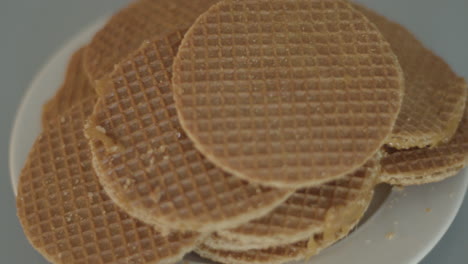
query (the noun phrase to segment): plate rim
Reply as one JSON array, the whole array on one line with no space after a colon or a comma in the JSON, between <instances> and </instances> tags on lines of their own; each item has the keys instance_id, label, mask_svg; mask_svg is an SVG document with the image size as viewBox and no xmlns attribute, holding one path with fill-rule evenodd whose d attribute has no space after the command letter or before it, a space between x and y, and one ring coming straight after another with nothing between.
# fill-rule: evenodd
<instances>
[{"instance_id":1,"label":"plate rim","mask_svg":"<svg viewBox=\"0 0 468 264\"><path fill-rule=\"evenodd\" d=\"M19 117L25 115L28 100L35 91L35 87L39 85L41 81L47 73L50 66L54 61L59 61L61 57L67 57L69 50L73 50L73 47L82 42L83 35L91 35L91 36L101 28L110 16L109 14L102 16L96 20L86 24L70 38L66 39L50 56L46 58L28 85L20 100L15 112L12 127L11 125L8 149L8 160L10 181L13 192L16 198L18 180L20 171L15 171L16 164L18 161L17 149L15 145L18 141L19 133L16 133L19 129L21 119Z\"/></svg>"},{"instance_id":2,"label":"plate rim","mask_svg":"<svg viewBox=\"0 0 468 264\"><path fill-rule=\"evenodd\" d=\"M83 42L83 36L90 36L99 29L110 15L106 15L93 22L83 26L83 29L74 34L71 38L66 41L50 56L46 60L41 66L28 86L22 97L15 113L13 124L10 132L8 156L9 154L9 165L10 179L15 197L17 193L17 185L21 169L17 169L20 158L15 147L19 142L20 133L17 133L20 126L21 117L32 115L25 112L28 107L27 102L31 100L33 93L41 86L41 82L48 73L50 66L68 55L78 44ZM457 199L453 201L452 208L449 215L445 219L438 227L428 241L424 241L425 245L409 259L410 263L417 263L423 259L436 245L447 231L451 225L459 211L467 191L468 183L468 169L464 169L457 178L463 177L462 181L460 185L464 191L457 193ZM364 229L381 214L383 210L379 209L358 229L360 230ZM396 191L392 191L386 201L383 202L382 207L391 199L400 194ZM355 238L360 232L358 231L348 235L347 240ZM333 248L337 246L343 245L343 240L334 245ZM417 187L408 187L411 188L419 188ZM425 187L429 188L427 184Z\"/></svg>"}]
</instances>

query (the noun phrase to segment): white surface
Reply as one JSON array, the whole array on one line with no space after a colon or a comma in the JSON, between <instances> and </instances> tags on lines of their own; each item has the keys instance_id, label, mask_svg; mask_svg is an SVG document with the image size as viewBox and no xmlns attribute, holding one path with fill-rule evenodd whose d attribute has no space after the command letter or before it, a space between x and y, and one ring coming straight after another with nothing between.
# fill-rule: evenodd
<instances>
[{"instance_id":1,"label":"white surface","mask_svg":"<svg viewBox=\"0 0 468 264\"><path fill-rule=\"evenodd\" d=\"M466 170L460 175L440 183L408 188L401 192L393 192L371 217L350 236L306 263L322 264L347 263L378 263L382 264L405 263L417 263L430 251L446 231L453 220L459 208L468 185L468 174ZM42 104L51 96L61 83L68 59L74 51L89 40L93 32L97 30L102 23L101 21L79 34L54 56L42 69L33 81L20 106L13 128L10 149L10 171L13 185L16 186L18 176L31 146L40 130L40 115ZM393 240L389 240L385 237L388 232L392 232L396 235ZM431 208L431 213L426 212L426 208Z\"/></svg>"}]
</instances>

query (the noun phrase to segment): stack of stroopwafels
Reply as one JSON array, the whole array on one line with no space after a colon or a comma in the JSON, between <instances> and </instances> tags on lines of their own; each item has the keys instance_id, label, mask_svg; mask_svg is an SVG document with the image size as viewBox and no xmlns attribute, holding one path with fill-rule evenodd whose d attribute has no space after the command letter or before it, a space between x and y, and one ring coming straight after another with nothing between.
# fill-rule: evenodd
<instances>
[{"instance_id":1,"label":"stack of stroopwafels","mask_svg":"<svg viewBox=\"0 0 468 264\"><path fill-rule=\"evenodd\" d=\"M426 48L405 28L362 6L343 0L138 0L113 16L88 44L72 55L63 86L44 107L42 131L31 150L20 176L17 200L18 214L26 235L34 247L48 260L55 263L175 263L191 250L208 259L224 263L280 263L312 257L344 237L358 224L372 199L375 185L382 182L394 185L412 185L438 181L454 175L468 163L467 87L465 81L456 75L445 62Z\"/></svg>"}]
</instances>

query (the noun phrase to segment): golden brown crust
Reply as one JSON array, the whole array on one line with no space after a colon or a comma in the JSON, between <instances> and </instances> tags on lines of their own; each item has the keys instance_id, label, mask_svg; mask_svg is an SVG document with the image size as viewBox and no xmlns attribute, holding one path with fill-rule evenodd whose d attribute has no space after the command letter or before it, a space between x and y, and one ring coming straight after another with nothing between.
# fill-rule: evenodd
<instances>
[{"instance_id":1,"label":"golden brown crust","mask_svg":"<svg viewBox=\"0 0 468 264\"><path fill-rule=\"evenodd\" d=\"M467 85L464 79L458 76L445 61L427 48L410 32L402 26L358 4L353 6L364 13L377 27L389 42L400 63L405 76L405 94L399 116L396 122L395 127L387 143L391 146L398 149L408 149L414 147L434 146L449 141L455 133L464 111L467 92Z\"/></svg>"},{"instance_id":2,"label":"golden brown crust","mask_svg":"<svg viewBox=\"0 0 468 264\"><path fill-rule=\"evenodd\" d=\"M461 121L457 131L453 137L449 142L441 144L432 148L417 148L406 150L391 150L382 160L382 171L381 180L396 185L415 185L439 181L448 177L455 175L455 171L459 170L468 164L468 107L466 107L463 116L463 120Z\"/></svg>"},{"instance_id":3,"label":"golden brown crust","mask_svg":"<svg viewBox=\"0 0 468 264\"><path fill-rule=\"evenodd\" d=\"M205 240L205 244L216 249L227 249L219 247L227 240L231 242L223 244L229 246L228 250L235 251L246 249L260 249L293 243L306 239L318 233L331 233L326 231L341 226L334 224L347 218L356 219L352 214L363 211L361 206L366 206L367 198L374 188L380 174L380 161L381 155L377 155L358 170L338 180L315 187L300 189L293 194L284 202L267 215L251 221L233 229L217 231L211 240ZM331 215L341 215L340 219L332 218Z\"/></svg>"},{"instance_id":4,"label":"golden brown crust","mask_svg":"<svg viewBox=\"0 0 468 264\"><path fill-rule=\"evenodd\" d=\"M116 13L94 37L88 47L85 54L84 63L86 71L90 80L94 81L99 80L104 77L113 70L114 65L119 63L135 50L139 48L143 41L159 36L163 36L178 29L180 29L181 25L192 24L195 19L211 5L219 0L198 0L194 1L180 0L136 0L127 7Z\"/></svg>"},{"instance_id":5,"label":"golden brown crust","mask_svg":"<svg viewBox=\"0 0 468 264\"><path fill-rule=\"evenodd\" d=\"M42 118L43 127L47 127L47 122L61 115L65 111L69 109L74 105L87 98L95 95L93 88L86 75L83 68L83 55L86 47L82 47L74 53L70 59L66 72L64 81L62 85L58 90L54 96L45 103L43 107Z\"/></svg>"},{"instance_id":6,"label":"golden brown crust","mask_svg":"<svg viewBox=\"0 0 468 264\"><path fill-rule=\"evenodd\" d=\"M334 234L330 233L326 236L322 233L318 233L306 240L286 245L283 245L266 249L240 251L218 250L211 248L204 243L195 249L195 252L208 259L227 264L262 264L260 263L277 264L298 260L307 259L316 255L326 248L348 235L351 230L355 227L364 214L373 196L369 195L365 200L365 206L360 207L360 211L355 211L354 220L348 219L342 222L340 226ZM225 244L225 248L230 247Z\"/></svg>"},{"instance_id":7,"label":"golden brown crust","mask_svg":"<svg viewBox=\"0 0 468 264\"><path fill-rule=\"evenodd\" d=\"M204 237L199 234L188 232L174 232L164 235L153 227L131 217L114 204L101 187L91 164L91 155L83 131L83 127L86 117L91 113L95 100L91 98L83 101L63 113L64 122L58 117L50 120L46 127L33 146L21 174L18 189L17 204L18 216L28 240L48 260L56 264L89 263L139 263L170 264L179 260Z\"/></svg>"},{"instance_id":8,"label":"golden brown crust","mask_svg":"<svg viewBox=\"0 0 468 264\"><path fill-rule=\"evenodd\" d=\"M125 60L115 66L114 72L110 75L111 81L105 82L90 120L90 127L100 127L105 140L122 146L124 150L112 151L103 144L102 138L89 134L95 168L104 187L113 200L132 215L148 223L163 225L170 229L187 229L207 232L214 230L233 227L257 217L263 216L285 200L293 191L258 186L236 178L214 166L198 152L180 127L174 105L170 81L172 62L185 30L179 30L163 38L157 38L146 43Z\"/></svg>"},{"instance_id":9,"label":"golden brown crust","mask_svg":"<svg viewBox=\"0 0 468 264\"><path fill-rule=\"evenodd\" d=\"M402 186L419 185L437 182L441 181L454 176L458 174L468 163L468 161L463 164L464 165L459 165L454 167L446 168L442 168L421 174L415 174L410 176L402 177L398 175L385 175L382 177L382 181L391 184L395 186Z\"/></svg>"},{"instance_id":10,"label":"golden brown crust","mask_svg":"<svg viewBox=\"0 0 468 264\"><path fill-rule=\"evenodd\" d=\"M261 184L278 187L298 188L315 185L338 178L359 168L379 149L390 133L397 117L403 95L403 76L397 60L389 45L374 26L361 14L353 9L346 1L309 0L247 0L243 1L222 1L198 18L185 36L175 60L173 81L177 111L182 126L199 151L216 165L238 177Z\"/></svg>"}]
</instances>

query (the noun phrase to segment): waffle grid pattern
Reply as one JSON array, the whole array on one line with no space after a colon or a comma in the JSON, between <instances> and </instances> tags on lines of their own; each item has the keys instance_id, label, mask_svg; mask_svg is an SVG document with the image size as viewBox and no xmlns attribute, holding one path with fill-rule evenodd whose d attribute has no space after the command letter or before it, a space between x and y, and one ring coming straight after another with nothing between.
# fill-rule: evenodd
<instances>
[{"instance_id":1,"label":"waffle grid pattern","mask_svg":"<svg viewBox=\"0 0 468 264\"><path fill-rule=\"evenodd\" d=\"M263 248L280 244L287 244L296 242L305 239L322 230L325 222L325 218L330 208L347 208L347 205L359 203L372 192L376 181L379 168L378 159L373 159L357 171L338 180L315 187L302 189L297 191L293 194L284 202L267 215L261 218L255 219L234 229L218 231L218 236L222 239L238 241L242 244L249 243L258 247Z\"/></svg>"},{"instance_id":2,"label":"waffle grid pattern","mask_svg":"<svg viewBox=\"0 0 468 264\"><path fill-rule=\"evenodd\" d=\"M174 233L164 236L152 227L132 218L118 208L109 198L101 187L92 167L88 145L83 133L84 120L91 112L95 99L90 98L77 105L64 114L66 121L57 118L51 121L45 131L38 139L33 147L26 165L21 174L17 200L18 214L28 239L46 258L54 263L169 263L176 261L195 246L200 236L193 233Z\"/></svg>"},{"instance_id":3,"label":"waffle grid pattern","mask_svg":"<svg viewBox=\"0 0 468 264\"><path fill-rule=\"evenodd\" d=\"M239 252L213 249L208 246L203 244L196 248L195 251L202 256L212 260L224 263L241 264L258 264L262 263L275 264L279 264L302 259L311 257L318 254L322 250L328 247L348 235L351 230L355 227L361 218L371 200L370 197L366 201L367 205L362 208L356 221L343 225L334 236L326 236L322 233L318 233L305 240L289 244L258 250L248 250Z\"/></svg>"},{"instance_id":4,"label":"waffle grid pattern","mask_svg":"<svg viewBox=\"0 0 468 264\"><path fill-rule=\"evenodd\" d=\"M468 106L464 112L462 120L454 137L448 142L432 148L416 148L408 150L391 150L387 156L382 159L382 180L394 184L408 185L419 184L441 180L445 178L453 175L453 170L468 165ZM444 178L444 171L447 171ZM432 175L435 177L430 177Z\"/></svg>"},{"instance_id":5,"label":"waffle grid pattern","mask_svg":"<svg viewBox=\"0 0 468 264\"><path fill-rule=\"evenodd\" d=\"M416 173L408 177L402 177L399 175L385 175L382 177L383 181L389 184L396 186L403 186L418 185L437 182L441 181L448 178L456 175L468 164L468 160L462 165L457 165L452 167L436 169L429 172L420 173Z\"/></svg>"},{"instance_id":6,"label":"waffle grid pattern","mask_svg":"<svg viewBox=\"0 0 468 264\"><path fill-rule=\"evenodd\" d=\"M402 94L402 75L396 59L389 46L375 28L362 16L345 3L340 1L276 0L272 1L251 0L247 1L225 1L213 7L198 19L185 36L174 64L174 84L176 107L183 127L198 149L217 165L237 176L251 181L278 187L292 187L297 188L316 184L339 177L358 168L375 153L391 130L399 110Z\"/></svg>"},{"instance_id":7,"label":"waffle grid pattern","mask_svg":"<svg viewBox=\"0 0 468 264\"><path fill-rule=\"evenodd\" d=\"M86 48L79 48L72 56L68 65L64 82L56 93L43 107L42 119L43 127L47 127L47 121L61 115L64 111L69 109L78 102L94 95L94 89L88 80L83 68L83 55Z\"/></svg>"},{"instance_id":8,"label":"waffle grid pattern","mask_svg":"<svg viewBox=\"0 0 468 264\"><path fill-rule=\"evenodd\" d=\"M90 80L98 80L104 77L113 70L114 65L117 64L140 46L143 41L159 35L162 36L172 31L179 29L181 25L189 24L193 23L198 16L219 0L199 0L195 1L177 0L165 1L167 0L138 0L133 3L113 16L99 32L94 37L89 45L85 55L85 68Z\"/></svg>"},{"instance_id":9,"label":"waffle grid pattern","mask_svg":"<svg viewBox=\"0 0 468 264\"><path fill-rule=\"evenodd\" d=\"M257 186L238 179L224 172L213 165L197 152L180 127L174 105L170 83L172 61L184 32L180 31L164 38L148 42L130 58L118 65L107 86L103 87L104 95L98 101L90 121L94 125L102 127L109 137L123 145L126 150L116 153L109 152L99 140L91 140L92 149L100 179L106 190L116 202L135 216L149 223L164 225L170 228L206 231L222 228L228 228L266 214L274 207L285 200L293 191Z\"/></svg>"},{"instance_id":10,"label":"waffle grid pattern","mask_svg":"<svg viewBox=\"0 0 468 264\"><path fill-rule=\"evenodd\" d=\"M458 77L444 60L430 51L410 32L402 26L358 4L354 4L355 8L359 10L373 22L389 42L399 61L405 75L405 93L400 113L391 136L388 140L390 146L400 149L405 149L416 147L436 146L442 142L447 142L453 136L462 117L465 105L465 99L467 92L467 87L463 78Z\"/></svg>"}]
</instances>

